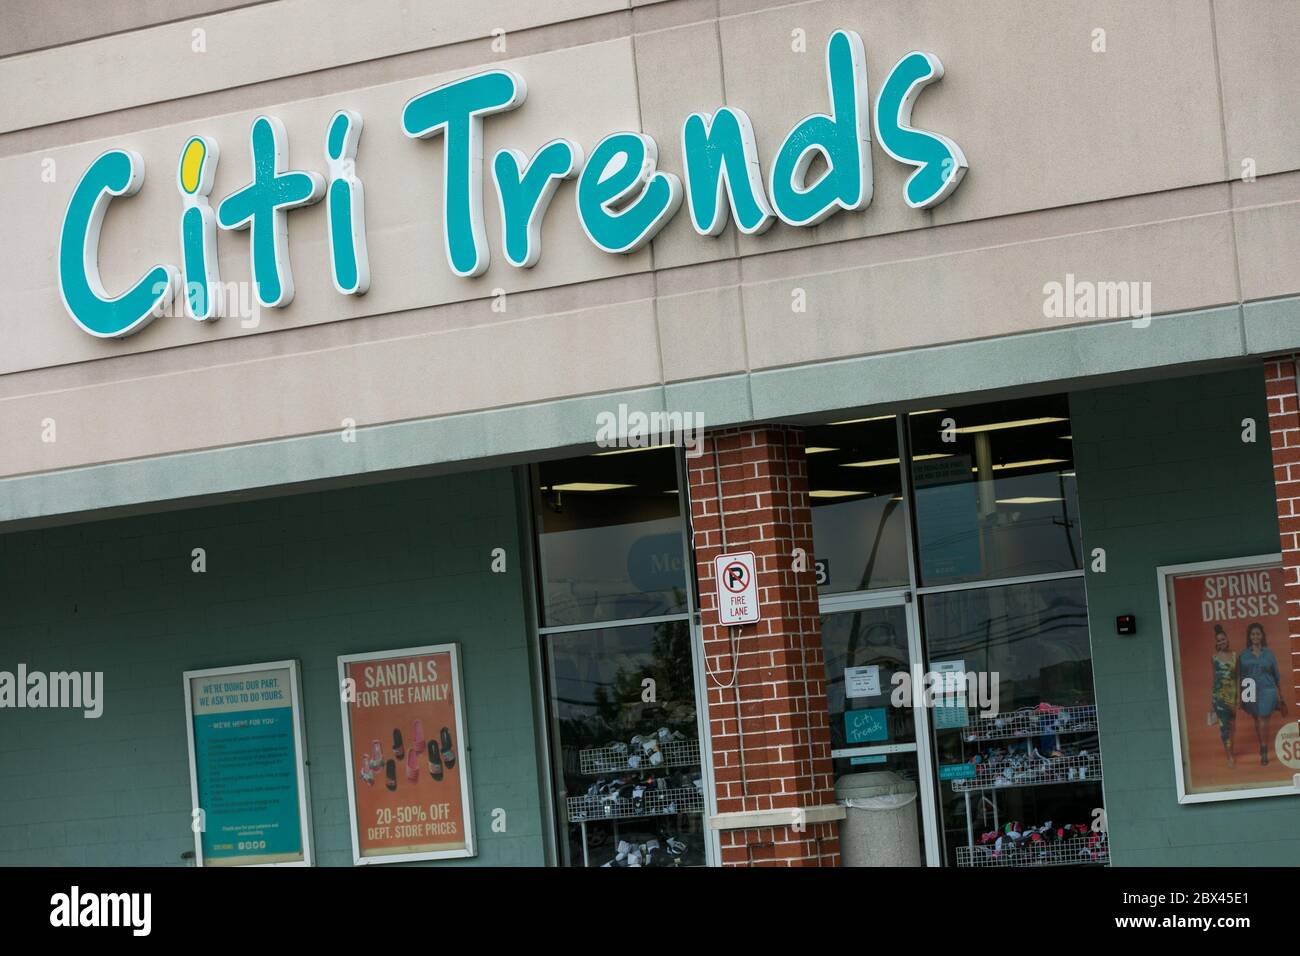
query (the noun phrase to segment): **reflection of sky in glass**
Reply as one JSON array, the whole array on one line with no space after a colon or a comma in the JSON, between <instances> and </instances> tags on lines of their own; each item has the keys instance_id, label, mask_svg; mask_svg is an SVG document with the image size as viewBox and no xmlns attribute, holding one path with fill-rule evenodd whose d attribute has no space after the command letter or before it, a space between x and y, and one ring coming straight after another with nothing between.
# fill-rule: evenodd
<instances>
[{"instance_id":1,"label":"reflection of sky in glass","mask_svg":"<svg viewBox=\"0 0 1300 956\"><path fill-rule=\"evenodd\" d=\"M916 488L916 498L922 566L926 584L983 578L996 578L1076 570L1081 566L1076 480L1054 472L997 477L989 481L973 481L967 485L947 484ZM1029 501L1021 499L1050 499L1045 501Z\"/></svg>"},{"instance_id":2,"label":"reflection of sky in glass","mask_svg":"<svg viewBox=\"0 0 1300 956\"><path fill-rule=\"evenodd\" d=\"M685 611L686 568L682 549L681 518L676 517L599 527L543 533L539 539L546 621L550 624L645 617ZM647 540L663 535L659 541Z\"/></svg>"},{"instance_id":3,"label":"reflection of sky in glass","mask_svg":"<svg viewBox=\"0 0 1300 956\"><path fill-rule=\"evenodd\" d=\"M1048 683L1059 687L1062 672L1080 668L1078 679L1066 678L1065 683L1087 691L1087 701L1051 701L1060 704L1092 702L1090 649L1083 581L1066 580L924 596L924 606L930 660L965 660L966 670L997 672L1001 683L1016 696L1015 707L1044 700L1043 672L1053 672Z\"/></svg>"},{"instance_id":4,"label":"reflection of sky in glass","mask_svg":"<svg viewBox=\"0 0 1300 956\"><path fill-rule=\"evenodd\" d=\"M829 561L829 583L821 588L822 594L906 585L908 581L904 509L901 501L894 501L891 495L820 505L812 510L815 542L814 551L817 559Z\"/></svg>"}]
</instances>

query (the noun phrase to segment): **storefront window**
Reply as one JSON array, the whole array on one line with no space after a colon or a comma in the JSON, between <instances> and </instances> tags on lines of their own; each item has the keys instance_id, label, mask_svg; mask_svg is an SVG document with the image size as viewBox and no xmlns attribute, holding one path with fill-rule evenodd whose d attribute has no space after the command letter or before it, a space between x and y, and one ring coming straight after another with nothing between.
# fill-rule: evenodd
<instances>
[{"instance_id":1,"label":"storefront window","mask_svg":"<svg viewBox=\"0 0 1300 956\"><path fill-rule=\"evenodd\" d=\"M829 723L837 793L866 807L899 806L916 794L917 831L943 864L966 866L1013 866L1108 862L1071 434L1067 397L1053 396L843 421L806 430L820 592ZM909 835L866 853L866 866L917 858ZM917 740L917 727L927 724L930 741ZM907 690L906 701L895 703L890 691Z\"/></svg>"},{"instance_id":2,"label":"storefront window","mask_svg":"<svg viewBox=\"0 0 1300 956\"><path fill-rule=\"evenodd\" d=\"M705 864L704 791L689 624L685 620L543 634L548 673L557 799L561 821L562 863L573 866L684 866Z\"/></svg>"},{"instance_id":3,"label":"storefront window","mask_svg":"<svg viewBox=\"0 0 1300 956\"><path fill-rule=\"evenodd\" d=\"M1053 573L1082 568L1077 496L1067 397L1052 396L917 413L909 417L912 456L910 467L915 500L920 583L925 586Z\"/></svg>"},{"instance_id":4,"label":"storefront window","mask_svg":"<svg viewBox=\"0 0 1300 956\"><path fill-rule=\"evenodd\" d=\"M684 550L684 524L680 506L675 449L667 448L620 450L541 464L534 469L542 626L559 626L650 617L686 612L688 572Z\"/></svg>"},{"instance_id":5,"label":"storefront window","mask_svg":"<svg viewBox=\"0 0 1300 956\"><path fill-rule=\"evenodd\" d=\"M906 527L896 421L894 415L809 428L806 433L809 486L812 509L819 590L823 594L902 586L908 583Z\"/></svg>"},{"instance_id":6,"label":"storefront window","mask_svg":"<svg viewBox=\"0 0 1300 956\"><path fill-rule=\"evenodd\" d=\"M1099 752L1086 603L1082 577L930 594L921 599L931 675L954 675L952 685L934 684L939 693L931 710L943 841L947 863L962 866L1013 866L1107 862L1108 856L1102 809L1102 766Z\"/></svg>"}]
</instances>

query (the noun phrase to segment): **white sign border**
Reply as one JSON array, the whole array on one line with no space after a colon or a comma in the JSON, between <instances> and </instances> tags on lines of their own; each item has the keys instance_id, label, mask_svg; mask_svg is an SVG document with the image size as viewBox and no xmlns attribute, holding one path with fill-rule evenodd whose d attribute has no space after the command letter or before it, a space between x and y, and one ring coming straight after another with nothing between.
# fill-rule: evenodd
<instances>
[{"instance_id":1,"label":"white sign border","mask_svg":"<svg viewBox=\"0 0 1300 956\"><path fill-rule=\"evenodd\" d=\"M309 867L315 865L314 845L308 776L306 772L306 738L302 714L300 665L296 659L263 663L184 671L182 677L183 681L192 808L201 808L198 792L193 725L192 680L197 678L288 669L290 676L291 703L294 734L296 767L299 801L299 818L303 851L303 860L268 863L236 863L231 866L268 867ZM201 832L194 832L196 867L204 867Z\"/></svg>"},{"instance_id":2,"label":"white sign border","mask_svg":"<svg viewBox=\"0 0 1300 956\"><path fill-rule=\"evenodd\" d=\"M1269 567L1281 564L1282 557L1280 553L1267 554L1176 565L1159 566L1156 570L1164 646L1164 655L1176 784L1179 804L1189 804L1268 797L1300 795L1300 789L1294 786L1263 787L1202 793L1188 793L1184 773L1184 752L1179 719L1179 699L1173 649L1173 630L1177 623L1171 620L1169 599L1171 595L1167 583L1170 578L1176 575L1253 567Z\"/></svg>"},{"instance_id":3,"label":"white sign border","mask_svg":"<svg viewBox=\"0 0 1300 956\"><path fill-rule=\"evenodd\" d=\"M722 552L714 558L715 595L718 604L717 611L719 625L725 627L739 627L759 623L764 620L758 583L758 563L756 553L751 550ZM752 621L723 621L722 600L722 591L724 587L720 576L723 560L732 559L748 554L752 565L751 584L754 594L754 604L756 615Z\"/></svg>"},{"instance_id":4,"label":"white sign border","mask_svg":"<svg viewBox=\"0 0 1300 956\"><path fill-rule=\"evenodd\" d=\"M346 678L345 664L360 661L373 661L449 652L452 664L452 688L457 740L460 745L459 759L461 766L461 793L466 846L462 849L363 857L360 852L355 792L357 776L354 760L348 702L340 692L341 724L347 773L346 784L349 805L350 835L354 866L474 857L478 854L475 838L469 751L465 729L465 716L459 643L452 643L341 655L337 659L340 691Z\"/></svg>"}]
</instances>

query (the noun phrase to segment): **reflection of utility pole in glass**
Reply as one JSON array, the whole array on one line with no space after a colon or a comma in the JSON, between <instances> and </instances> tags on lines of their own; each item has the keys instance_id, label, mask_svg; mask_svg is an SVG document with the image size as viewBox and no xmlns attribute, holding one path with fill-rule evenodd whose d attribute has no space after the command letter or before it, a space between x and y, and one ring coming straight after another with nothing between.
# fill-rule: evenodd
<instances>
[{"instance_id":1,"label":"reflection of utility pole in glass","mask_svg":"<svg viewBox=\"0 0 1300 956\"><path fill-rule=\"evenodd\" d=\"M865 590L869 588L875 566L884 538L884 533L890 518L894 512L901 504L901 500L895 500L891 497L883 506L873 537L872 545L857 590Z\"/></svg>"},{"instance_id":2,"label":"reflection of utility pole in glass","mask_svg":"<svg viewBox=\"0 0 1300 956\"><path fill-rule=\"evenodd\" d=\"M1058 469L1057 474L1061 515L1059 519L1054 518L1053 523L1059 523L1064 532L1067 546L1071 560L1070 567L1081 569L1082 565L1072 532L1075 523L1071 518L1069 512L1070 498L1066 490L1066 477L1064 471ZM1071 462L1073 462L1073 456L1071 452Z\"/></svg>"}]
</instances>

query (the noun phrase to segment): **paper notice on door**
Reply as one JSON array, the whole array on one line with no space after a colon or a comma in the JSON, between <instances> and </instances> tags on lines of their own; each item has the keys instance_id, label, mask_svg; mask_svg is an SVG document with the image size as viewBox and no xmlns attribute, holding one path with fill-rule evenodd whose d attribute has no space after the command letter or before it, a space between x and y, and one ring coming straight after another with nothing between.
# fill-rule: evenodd
<instances>
[{"instance_id":1,"label":"paper notice on door","mask_svg":"<svg viewBox=\"0 0 1300 956\"><path fill-rule=\"evenodd\" d=\"M965 659L959 660L937 661L931 662L931 671L935 678L934 687L936 695L932 713L933 726L937 729L963 728L969 725L969 716L965 677L966 669Z\"/></svg>"},{"instance_id":2,"label":"paper notice on door","mask_svg":"<svg viewBox=\"0 0 1300 956\"><path fill-rule=\"evenodd\" d=\"M867 665L869 666L846 667L844 672L845 680L845 694L847 698L873 697L880 695L880 670L879 665Z\"/></svg>"}]
</instances>

